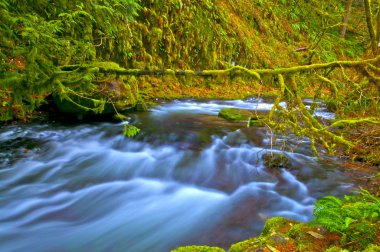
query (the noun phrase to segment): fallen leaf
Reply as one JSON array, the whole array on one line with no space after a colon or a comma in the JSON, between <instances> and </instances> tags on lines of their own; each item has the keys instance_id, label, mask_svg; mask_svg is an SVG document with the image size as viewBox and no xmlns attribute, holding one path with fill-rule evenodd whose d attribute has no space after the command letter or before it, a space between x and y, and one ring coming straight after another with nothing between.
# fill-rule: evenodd
<instances>
[{"instance_id":1,"label":"fallen leaf","mask_svg":"<svg viewBox=\"0 0 380 252\"><path fill-rule=\"evenodd\" d=\"M267 249L269 249L273 252L280 252L280 251L273 247L267 244L266 246L269 248Z\"/></svg>"},{"instance_id":2,"label":"fallen leaf","mask_svg":"<svg viewBox=\"0 0 380 252\"><path fill-rule=\"evenodd\" d=\"M322 235L318 233L311 231L306 232L315 238L319 239L323 239L326 238Z\"/></svg>"}]
</instances>

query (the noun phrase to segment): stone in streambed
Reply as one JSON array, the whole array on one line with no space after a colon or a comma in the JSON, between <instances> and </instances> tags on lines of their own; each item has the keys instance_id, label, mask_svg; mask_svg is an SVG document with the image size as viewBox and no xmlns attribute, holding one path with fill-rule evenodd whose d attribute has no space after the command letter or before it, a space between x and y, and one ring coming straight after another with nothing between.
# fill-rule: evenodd
<instances>
[{"instance_id":1,"label":"stone in streambed","mask_svg":"<svg viewBox=\"0 0 380 252\"><path fill-rule=\"evenodd\" d=\"M265 117L261 115L256 115L256 114L249 110L233 108L225 108L221 110L220 109L218 116L230 121L239 122L249 122L248 125L251 126L261 127L265 126L261 119Z\"/></svg>"},{"instance_id":2,"label":"stone in streambed","mask_svg":"<svg viewBox=\"0 0 380 252\"><path fill-rule=\"evenodd\" d=\"M284 168L288 169L291 168L291 163L289 159L285 154L275 153L274 153L263 154L262 158L264 161L265 166L269 169L277 169Z\"/></svg>"}]
</instances>

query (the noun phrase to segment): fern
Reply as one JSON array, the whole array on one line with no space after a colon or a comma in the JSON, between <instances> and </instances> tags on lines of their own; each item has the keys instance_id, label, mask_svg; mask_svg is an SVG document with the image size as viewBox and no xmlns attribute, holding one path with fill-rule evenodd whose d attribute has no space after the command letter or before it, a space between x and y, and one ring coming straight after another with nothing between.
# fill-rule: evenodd
<instances>
[{"instance_id":1,"label":"fern","mask_svg":"<svg viewBox=\"0 0 380 252\"><path fill-rule=\"evenodd\" d=\"M129 33L125 32L127 22L132 21L139 9L138 0L113 0L55 1L53 5L51 1L41 0L0 0L0 51L1 69L6 72L0 75L0 87L5 94L15 97L15 104L21 107L21 111L30 111L38 105L40 97L54 91L58 91L60 87L53 87L57 80L55 72L59 71L60 65L73 64L83 64L99 60L105 55L124 55L115 50L112 45L125 41ZM72 81L79 80L76 84L89 88L95 76L86 72L81 72L71 76L60 76L60 82L71 86ZM8 59L20 58L24 65L20 68L8 64ZM97 46L102 39L102 46ZM80 87L76 92L83 92ZM113 41L116 37L119 41ZM4 116L0 115L2 121ZM106 37L107 41L103 41Z\"/></svg>"},{"instance_id":2,"label":"fern","mask_svg":"<svg viewBox=\"0 0 380 252\"><path fill-rule=\"evenodd\" d=\"M133 137L137 135L140 131L140 129L135 126L131 125L127 123L124 125L124 129L123 134L128 137Z\"/></svg>"},{"instance_id":3,"label":"fern","mask_svg":"<svg viewBox=\"0 0 380 252\"><path fill-rule=\"evenodd\" d=\"M336 232L342 235L341 243L344 245L349 245L356 249L365 249L370 244L375 242L376 236L376 232L379 231L380 219L380 200L378 197L371 195L368 191L361 189L356 195L348 196L347 195L340 199L333 196L327 196L321 199L316 203L314 211L315 219L312 223L317 224L329 229L332 232Z\"/></svg>"}]
</instances>

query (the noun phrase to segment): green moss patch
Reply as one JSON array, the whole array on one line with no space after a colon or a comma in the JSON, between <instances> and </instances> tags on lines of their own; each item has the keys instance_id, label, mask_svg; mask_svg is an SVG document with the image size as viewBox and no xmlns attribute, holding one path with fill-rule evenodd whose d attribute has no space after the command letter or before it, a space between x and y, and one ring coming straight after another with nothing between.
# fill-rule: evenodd
<instances>
[{"instance_id":1,"label":"green moss patch","mask_svg":"<svg viewBox=\"0 0 380 252\"><path fill-rule=\"evenodd\" d=\"M223 118L228 120L235 121L248 121L253 115L253 113L251 111L242 109L230 108L221 109L218 115Z\"/></svg>"}]
</instances>

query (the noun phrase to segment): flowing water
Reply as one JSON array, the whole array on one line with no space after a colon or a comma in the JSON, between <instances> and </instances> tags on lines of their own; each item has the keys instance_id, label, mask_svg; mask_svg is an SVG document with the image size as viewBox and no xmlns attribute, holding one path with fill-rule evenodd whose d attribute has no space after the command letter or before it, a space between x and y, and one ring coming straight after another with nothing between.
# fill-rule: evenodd
<instances>
[{"instance_id":1,"label":"flowing water","mask_svg":"<svg viewBox=\"0 0 380 252\"><path fill-rule=\"evenodd\" d=\"M68 124L53 122L48 124L7 126L0 128L0 251L167 251L180 245L197 244L219 245L227 249L230 244L260 233L266 218L273 216L283 216L302 221L311 220L315 199L327 194L342 195L354 187L342 171L338 161L320 161L313 157L308 147L308 140L293 139L289 136L283 137L289 145L299 146L295 153L285 152L291 163L291 169L270 170L265 167L262 158L265 153L281 151L270 148L270 135L262 128L246 128L244 123L230 123L217 116L219 109L227 107L247 108L268 111L272 105L261 100L252 99L244 101L198 101L192 100L163 103L148 112L132 114L130 121L143 131L135 138L129 139L122 136L123 125L112 123L96 123ZM333 115L320 109L315 114L324 120L331 119Z\"/></svg>"}]
</instances>

